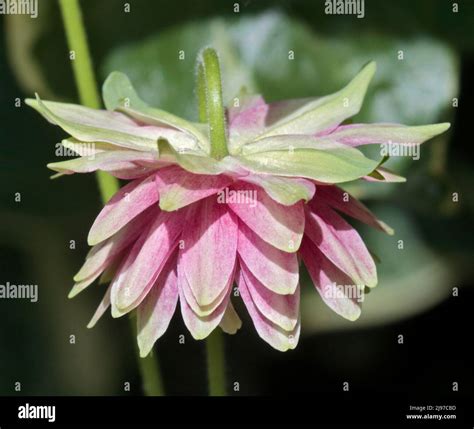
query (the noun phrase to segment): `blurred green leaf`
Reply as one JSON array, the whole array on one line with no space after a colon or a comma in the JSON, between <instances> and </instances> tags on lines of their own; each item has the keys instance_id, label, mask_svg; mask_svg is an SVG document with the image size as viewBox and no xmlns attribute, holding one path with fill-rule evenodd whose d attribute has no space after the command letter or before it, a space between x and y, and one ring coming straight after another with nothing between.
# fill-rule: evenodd
<instances>
[{"instance_id":1,"label":"blurred green leaf","mask_svg":"<svg viewBox=\"0 0 474 429\"><path fill-rule=\"evenodd\" d=\"M194 62L197 54L203 46L212 45L218 50L223 68L224 94L227 101L245 84L250 90L262 92L270 100L326 95L343 87L370 60L377 60L378 70L358 119L363 122L399 122L409 124L434 123L449 106L457 91L458 81L457 57L447 45L429 38L414 38L406 40L370 33L353 36L329 38L316 35L305 25L280 13L271 11L259 15L225 20L220 18L190 23L169 29L142 42L119 48L111 52L102 67L102 76L117 69L127 74L142 97L151 104L180 115L196 117L196 109L193 95L194 85ZM402 50L404 59L399 60Z\"/></svg>"}]
</instances>

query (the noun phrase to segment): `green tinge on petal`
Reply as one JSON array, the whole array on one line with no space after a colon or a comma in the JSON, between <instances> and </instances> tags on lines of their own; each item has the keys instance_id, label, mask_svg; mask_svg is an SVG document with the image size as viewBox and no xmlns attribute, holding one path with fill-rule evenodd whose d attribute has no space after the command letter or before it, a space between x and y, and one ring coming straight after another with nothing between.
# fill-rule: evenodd
<instances>
[{"instance_id":1,"label":"green tinge on petal","mask_svg":"<svg viewBox=\"0 0 474 429\"><path fill-rule=\"evenodd\" d=\"M223 164L215 159L210 157L202 151L186 150L181 153L174 148L166 139L159 139L158 142L159 159L167 162L176 163L185 170L197 174L204 174L215 175L223 173L225 169Z\"/></svg>"},{"instance_id":2,"label":"green tinge on petal","mask_svg":"<svg viewBox=\"0 0 474 429\"><path fill-rule=\"evenodd\" d=\"M120 148L112 144L103 142L85 142L78 140L74 138L68 138L61 141L61 146L69 150L74 152L74 155L85 156L93 156L98 153L102 152L109 151L119 150Z\"/></svg>"},{"instance_id":3,"label":"green tinge on petal","mask_svg":"<svg viewBox=\"0 0 474 429\"><path fill-rule=\"evenodd\" d=\"M232 335L236 334L236 332L242 327L242 322L230 300L229 302L227 308L221 321L219 325L222 330L226 333Z\"/></svg>"},{"instance_id":4,"label":"green tinge on petal","mask_svg":"<svg viewBox=\"0 0 474 429\"><path fill-rule=\"evenodd\" d=\"M25 100L26 104L32 107L45 117L50 122L59 126L65 131L80 141L89 142L94 142L99 141L113 144L130 149L152 151L156 150L156 132L151 132L141 127L128 123L129 119L125 116L122 117L127 120L127 124L119 119L115 118L115 122L112 123L111 113L109 112L86 108L78 105L63 103L43 101L36 94L36 100L30 99Z\"/></svg>"},{"instance_id":5,"label":"green tinge on petal","mask_svg":"<svg viewBox=\"0 0 474 429\"><path fill-rule=\"evenodd\" d=\"M406 178L391 171L383 167L378 167L375 171L378 173L374 175L369 175L365 178L367 181L393 183L402 183L406 182Z\"/></svg>"},{"instance_id":6,"label":"green tinge on petal","mask_svg":"<svg viewBox=\"0 0 474 429\"><path fill-rule=\"evenodd\" d=\"M363 124L345 127L328 135L329 139L340 141L353 146L368 144L381 144L390 142L394 144L411 145L420 144L444 132L450 128L450 123L438 123L434 124L417 126L410 126L395 124Z\"/></svg>"},{"instance_id":7,"label":"green tinge on petal","mask_svg":"<svg viewBox=\"0 0 474 429\"><path fill-rule=\"evenodd\" d=\"M259 138L278 135L295 134L314 134L336 125L359 112L369 84L376 70L376 66L375 62L371 62L364 67L348 85L336 93L320 98L311 100L295 110L290 111L287 115L280 119L267 129Z\"/></svg>"},{"instance_id":8,"label":"green tinge on petal","mask_svg":"<svg viewBox=\"0 0 474 429\"><path fill-rule=\"evenodd\" d=\"M151 107L139 97L131 82L127 76L120 72L112 72L105 81L102 89L104 104L108 110L117 110L143 123L158 126L171 126L192 136L197 140L200 148L208 154L210 153L210 145L209 140L206 135L199 129L198 124L194 124L168 112Z\"/></svg>"},{"instance_id":9,"label":"green tinge on petal","mask_svg":"<svg viewBox=\"0 0 474 429\"><path fill-rule=\"evenodd\" d=\"M308 178L326 183L340 183L354 180L369 174L378 166L378 162L367 158L358 150L339 143L328 141L323 142L309 136L291 136L272 137L259 141L258 145L254 144L246 145L242 155L239 159L243 166L256 173L265 173L286 176Z\"/></svg>"},{"instance_id":10,"label":"green tinge on petal","mask_svg":"<svg viewBox=\"0 0 474 429\"><path fill-rule=\"evenodd\" d=\"M121 151L105 151L92 156L86 156L48 164L47 167L52 170L62 174L71 174L75 172L80 173L86 173L98 170L102 170L107 171L107 165L133 165L132 163L138 161L152 163L156 163L158 160L155 152Z\"/></svg>"},{"instance_id":11,"label":"green tinge on petal","mask_svg":"<svg viewBox=\"0 0 474 429\"><path fill-rule=\"evenodd\" d=\"M313 183L305 179L281 177L266 175L255 175L251 174L240 179L242 180L257 185L263 188L270 197L281 204L289 206L294 204L301 200L308 201L314 196L315 191L315 187Z\"/></svg>"}]
</instances>

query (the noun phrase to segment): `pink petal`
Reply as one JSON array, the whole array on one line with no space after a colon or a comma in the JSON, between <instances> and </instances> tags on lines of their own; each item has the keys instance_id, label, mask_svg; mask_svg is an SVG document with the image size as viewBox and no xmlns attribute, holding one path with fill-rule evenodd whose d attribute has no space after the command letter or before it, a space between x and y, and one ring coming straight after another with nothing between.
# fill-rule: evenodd
<instances>
[{"instance_id":1,"label":"pink petal","mask_svg":"<svg viewBox=\"0 0 474 429\"><path fill-rule=\"evenodd\" d=\"M322 199L332 207L366 224L389 234L393 236L393 229L380 220L364 205L345 191L335 186L318 186L318 198ZM317 204L313 202L312 204Z\"/></svg>"},{"instance_id":2,"label":"pink petal","mask_svg":"<svg viewBox=\"0 0 474 429\"><path fill-rule=\"evenodd\" d=\"M363 241L357 231L327 205L317 201L311 207L306 209L306 227L305 232L309 238L313 241L322 253L335 265L353 279L360 286L366 285L373 288L377 282L377 277L376 268L373 260Z\"/></svg>"},{"instance_id":3,"label":"pink petal","mask_svg":"<svg viewBox=\"0 0 474 429\"><path fill-rule=\"evenodd\" d=\"M300 320L297 324L293 331L289 332L284 330L263 316L257 308L249 291L241 271L237 276L237 280L240 294L242 298L257 331L260 337L274 348L280 351L286 351L289 349L294 349L297 345L300 333Z\"/></svg>"},{"instance_id":4,"label":"pink petal","mask_svg":"<svg viewBox=\"0 0 474 429\"><path fill-rule=\"evenodd\" d=\"M240 219L265 241L275 247L286 252L296 252L300 245L304 229L304 224L305 220L303 208L303 203L299 202L291 206L285 206L277 203L271 198L260 188L251 184L239 182L238 184L232 186L225 198L228 205L239 217ZM232 191L239 191L232 195Z\"/></svg>"},{"instance_id":5,"label":"pink petal","mask_svg":"<svg viewBox=\"0 0 474 429\"><path fill-rule=\"evenodd\" d=\"M254 119L255 113L267 106L262 96L260 95L251 95L249 96L245 95L241 97L238 97L239 101L239 105L237 106L231 105L228 109L228 113L229 129L234 125L239 124L243 122L245 123L244 119L250 116L249 121L253 123ZM248 121L246 124L248 125Z\"/></svg>"},{"instance_id":6,"label":"pink petal","mask_svg":"<svg viewBox=\"0 0 474 429\"><path fill-rule=\"evenodd\" d=\"M103 315L110 305L111 301L110 302L111 290L111 286L109 286L102 300L92 318L86 327L90 329L94 327L98 321Z\"/></svg>"},{"instance_id":7,"label":"pink petal","mask_svg":"<svg viewBox=\"0 0 474 429\"><path fill-rule=\"evenodd\" d=\"M211 305L223 292L229 283L229 279L233 273L236 259L238 227L235 217L225 204L219 204L214 197L209 197L193 206L188 215L182 237L182 246L180 246L179 273L184 273L189 283L190 288L199 306L204 307Z\"/></svg>"},{"instance_id":8,"label":"pink petal","mask_svg":"<svg viewBox=\"0 0 474 429\"><path fill-rule=\"evenodd\" d=\"M188 304L197 315L202 316L207 316L215 311L222 301L229 293L232 286L233 274L229 277L228 283L226 286L218 296L210 305L200 306L195 297L191 288L188 280L186 275L184 271L184 267L182 263L178 262L178 283Z\"/></svg>"},{"instance_id":9,"label":"pink petal","mask_svg":"<svg viewBox=\"0 0 474 429\"><path fill-rule=\"evenodd\" d=\"M360 303L363 299L363 289L357 287L350 278L327 259L317 248L311 241L306 238L302 242L300 253L316 288L324 302L335 312L345 318L352 321L356 320L361 315L361 308Z\"/></svg>"},{"instance_id":10,"label":"pink petal","mask_svg":"<svg viewBox=\"0 0 474 429\"><path fill-rule=\"evenodd\" d=\"M136 180L126 185L119 190L104 207L94 222L88 236L88 243L92 245L96 244L110 237L118 231L139 214L158 201L158 191L154 180L154 176L150 176L143 180Z\"/></svg>"},{"instance_id":11,"label":"pink petal","mask_svg":"<svg viewBox=\"0 0 474 429\"><path fill-rule=\"evenodd\" d=\"M298 286L293 294L286 295L282 295L272 292L261 283L241 261L240 266L242 275L253 302L261 314L273 323L286 331L291 331L296 327L299 317L299 308L300 292Z\"/></svg>"},{"instance_id":12,"label":"pink petal","mask_svg":"<svg viewBox=\"0 0 474 429\"><path fill-rule=\"evenodd\" d=\"M118 271L112 283L112 317L118 317L138 306L155 283L166 262L178 243L178 238L182 230L184 216L183 212L171 213L162 211L149 229L144 231L131 250L127 258Z\"/></svg>"},{"instance_id":13,"label":"pink petal","mask_svg":"<svg viewBox=\"0 0 474 429\"><path fill-rule=\"evenodd\" d=\"M164 334L168 327L177 305L178 299L178 290L176 268L177 257L176 256L169 259L151 290L138 308L137 315L137 329L138 333L137 338L141 357L147 356L152 349L155 342Z\"/></svg>"},{"instance_id":14,"label":"pink petal","mask_svg":"<svg viewBox=\"0 0 474 429\"><path fill-rule=\"evenodd\" d=\"M128 246L133 242L154 217L158 216L159 210L152 207L146 210L131 221L127 225L112 236L96 245L90 250L83 265L79 271L74 277L74 281L81 281L96 274L100 274L107 267L112 264L114 259Z\"/></svg>"},{"instance_id":15,"label":"pink petal","mask_svg":"<svg viewBox=\"0 0 474 429\"><path fill-rule=\"evenodd\" d=\"M229 139L232 149L237 150L239 146L253 139L263 132L268 111L268 106L261 96L254 96L242 101L243 101L241 107L229 109Z\"/></svg>"},{"instance_id":16,"label":"pink petal","mask_svg":"<svg viewBox=\"0 0 474 429\"><path fill-rule=\"evenodd\" d=\"M231 184L233 180L231 177L223 175L209 175L193 174L188 172L177 166L172 166L162 169L155 175L160 197L159 205L162 210L173 211L205 198L216 193L223 188Z\"/></svg>"},{"instance_id":17,"label":"pink petal","mask_svg":"<svg viewBox=\"0 0 474 429\"><path fill-rule=\"evenodd\" d=\"M207 316L200 316L196 314L188 304L181 288L179 288L179 294L180 306L183 319L184 322L194 339L198 340L206 338L221 322L228 306L229 300L229 295L227 295L215 310Z\"/></svg>"},{"instance_id":18,"label":"pink petal","mask_svg":"<svg viewBox=\"0 0 474 429\"><path fill-rule=\"evenodd\" d=\"M242 222L239 222L238 252L241 258L250 271L265 287L278 294L293 294L298 286L299 272L298 262L296 253L290 253L284 252L276 248L264 241Z\"/></svg>"}]
</instances>

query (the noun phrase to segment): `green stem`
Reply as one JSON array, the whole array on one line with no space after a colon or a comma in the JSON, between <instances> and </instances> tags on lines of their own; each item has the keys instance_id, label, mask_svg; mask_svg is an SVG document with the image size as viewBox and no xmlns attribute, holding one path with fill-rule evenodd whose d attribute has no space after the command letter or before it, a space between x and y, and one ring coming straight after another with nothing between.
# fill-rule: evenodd
<instances>
[{"instance_id":1,"label":"green stem","mask_svg":"<svg viewBox=\"0 0 474 429\"><path fill-rule=\"evenodd\" d=\"M62 15L69 48L73 57L71 56L73 70L81 104L92 108L99 109L101 105L100 97L97 90L97 86L88 45L80 7L78 0L59 0ZM102 200L106 202L119 188L118 180L114 177L104 172L100 171L96 175Z\"/></svg>"},{"instance_id":2,"label":"green stem","mask_svg":"<svg viewBox=\"0 0 474 429\"><path fill-rule=\"evenodd\" d=\"M209 122L209 130L211 145L211 156L217 159L225 157L228 153L226 141L226 132L224 110L222 98L221 76L218 58L216 52L211 48L205 48L198 57L197 66L197 89L199 116L200 122ZM226 390L224 340L222 332L218 328L211 333L206 342L209 395L214 396L226 396Z\"/></svg>"},{"instance_id":3,"label":"green stem","mask_svg":"<svg viewBox=\"0 0 474 429\"><path fill-rule=\"evenodd\" d=\"M217 159L220 159L228 155L226 139L226 130L224 108L222 96L221 76L218 57L214 49L210 48L205 48L198 57L197 68L197 89L199 113L200 122L209 122L209 131L211 146L211 156Z\"/></svg>"},{"instance_id":4,"label":"green stem","mask_svg":"<svg viewBox=\"0 0 474 429\"><path fill-rule=\"evenodd\" d=\"M220 328L216 328L206 340L206 344L208 364L208 378L209 396L226 396L226 390L225 367L224 336Z\"/></svg>"},{"instance_id":5,"label":"green stem","mask_svg":"<svg viewBox=\"0 0 474 429\"><path fill-rule=\"evenodd\" d=\"M143 391L146 396L164 396L164 389L161 377L161 374L158 360L154 358L152 353L142 359L140 356L138 346L135 341L135 347L137 360L143 385ZM130 317L132 334L135 333L136 325L136 317ZM132 338L136 338L134 334Z\"/></svg>"},{"instance_id":6,"label":"green stem","mask_svg":"<svg viewBox=\"0 0 474 429\"><path fill-rule=\"evenodd\" d=\"M101 103L93 68L80 6L78 0L59 0L60 7L62 15L69 48L74 55L72 63L75 79L81 103L88 107L97 109L101 108ZM158 366L154 359L150 356L144 359L138 358L138 362L141 374L144 380L144 390L146 395L163 395L161 378ZM118 190L119 186L118 180L114 177L104 172L100 171L96 175L102 200L105 204Z\"/></svg>"}]
</instances>

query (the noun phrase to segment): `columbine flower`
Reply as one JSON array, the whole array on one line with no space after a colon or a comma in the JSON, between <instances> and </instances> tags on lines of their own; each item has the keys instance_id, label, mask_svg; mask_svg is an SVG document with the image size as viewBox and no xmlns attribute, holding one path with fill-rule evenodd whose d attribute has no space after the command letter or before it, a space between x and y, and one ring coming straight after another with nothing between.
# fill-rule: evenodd
<instances>
[{"instance_id":1,"label":"columbine flower","mask_svg":"<svg viewBox=\"0 0 474 429\"><path fill-rule=\"evenodd\" d=\"M92 247L83 266L74 278L76 282L69 296L75 296L101 276L100 282L112 282L89 326L93 326L110 305L113 318L138 309L138 341L142 356L146 356L157 339L165 332L179 302L184 322L194 338L203 340L219 325L225 332L235 333L242 324L231 301L241 297L260 336L274 348L283 351L296 347L300 331L299 302L299 260L303 261L321 298L337 313L350 320L359 318L361 297L365 287L375 287L377 280L375 264L361 237L342 217L341 213L390 234L392 230L377 218L363 205L334 184L357 180L400 181L400 177L381 167L379 162L367 158L355 147L367 144L419 144L446 130L449 123L414 127L392 124L374 124L340 125L343 121L358 113L376 64L370 63L345 87L335 94L316 99L292 100L267 105L261 96L239 96L240 105L226 110L228 128L224 130L228 153L217 157L213 152L212 133L222 132L216 124L192 123L147 105L139 98L124 74L113 73L104 84L104 99L107 110L95 110L75 105L28 99L28 104L72 136L62 142L65 147L81 153L81 145L93 143L93 154L48 165L60 175L101 170L130 181L105 205L90 230L88 242ZM235 281L238 293L232 292Z\"/></svg>"}]
</instances>

